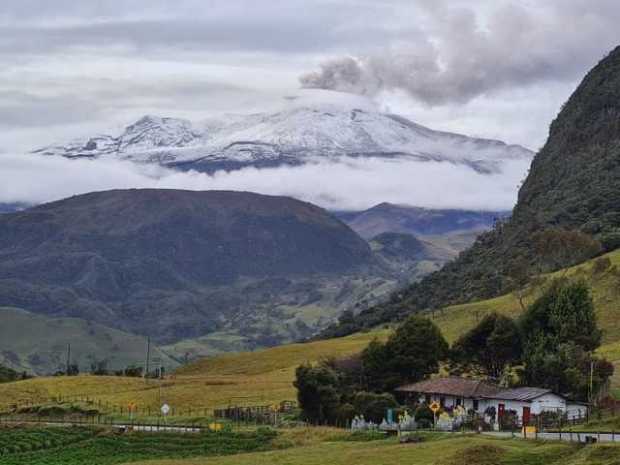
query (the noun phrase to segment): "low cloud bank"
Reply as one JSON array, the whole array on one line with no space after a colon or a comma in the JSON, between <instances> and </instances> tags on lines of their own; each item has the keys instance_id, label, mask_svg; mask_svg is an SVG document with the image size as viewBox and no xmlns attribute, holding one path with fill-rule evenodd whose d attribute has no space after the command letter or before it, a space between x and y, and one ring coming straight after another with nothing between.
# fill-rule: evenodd
<instances>
[{"instance_id":1,"label":"low cloud bank","mask_svg":"<svg viewBox=\"0 0 620 465\"><path fill-rule=\"evenodd\" d=\"M209 174L194 172L178 172L150 165L139 165L129 162L106 160L70 160L58 157L0 154L0 202L42 203L94 191L133 188L159 188L201 190L221 189L249 191L273 195L285 195L311 202L331 210L362 210L382 202L414 205L431 208L457 208L487 210L511 209L515 202L519 185L529 168L529 161L519 160L505 162L501 173L490 175L480 174L465 166L448 163L388 160L375 158L367 159L343 158L338 161L324 161L297 167L285 167L265 169L248 168L237 171Z\"/></svg>"}]
</instances>

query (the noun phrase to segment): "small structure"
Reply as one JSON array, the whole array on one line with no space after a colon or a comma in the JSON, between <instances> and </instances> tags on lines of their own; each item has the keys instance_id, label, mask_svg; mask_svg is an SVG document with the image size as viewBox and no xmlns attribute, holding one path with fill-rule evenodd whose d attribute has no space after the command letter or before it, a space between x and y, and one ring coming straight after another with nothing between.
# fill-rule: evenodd
<instances>
[{"instance_id":1,"label":"small structure","mask_svg":"<svg viewBox=\"0 0 620 465\"><path fill-rule=\"evenodd\" d=\"M429 404L438 401L442 408L452 410L458 407L463 407L466 411L475 412L482 416L490 412L495 412L489 419L494 426L500 425L509 412L516 416L518 423L524 425L529 424L532 416L547 412L563 413L570 421L577 418L585 418L587 411L587 405L572 402L548 389L529 387L524 387L512 389L503 389L498 386L485 381L456 377L443 377L402 386L396 389L396 392L418 402Z\"/></svg>"}]
</instances>

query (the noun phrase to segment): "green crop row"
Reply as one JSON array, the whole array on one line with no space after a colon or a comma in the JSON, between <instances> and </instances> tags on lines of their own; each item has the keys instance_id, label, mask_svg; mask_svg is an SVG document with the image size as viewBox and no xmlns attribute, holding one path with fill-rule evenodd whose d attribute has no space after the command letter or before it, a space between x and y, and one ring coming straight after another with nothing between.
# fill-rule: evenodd
<instances>
[{"instance_id":1,"label":"green crop row","mask_svg":"<svg viewBox=\"0 0 620 465\"><path fill-rule=\"evenodd\" d=\"M249 432L235 432L227 431L215 433L135 433L117 434L95 430L90 437L71 436L70 430L62 429L75 441L62 447L42 449L25 449L0 456L0 465L80 465L86 463L94 465L104 465L159 458L178 458L225 455L266 450L273 448L272 443L276 433L267 429L261 429ZM21 439L27 443L40 443L42 437L40 431L23 429Z\"/></svg>"}]
</instances>

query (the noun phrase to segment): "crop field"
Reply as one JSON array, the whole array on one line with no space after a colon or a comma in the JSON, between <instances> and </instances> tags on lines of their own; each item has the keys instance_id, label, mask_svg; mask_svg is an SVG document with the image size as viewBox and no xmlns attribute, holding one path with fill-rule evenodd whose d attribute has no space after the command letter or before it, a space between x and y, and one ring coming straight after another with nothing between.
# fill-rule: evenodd
<instances>
[{"instance_id":1,"label":"crop field","mask_svg":"<svg viewBox=\"0 0 620 465\"><path fill-rule=\"evenodd\" d=\"M273 442L277 434L272 430L260 429L252 431L187 434L161 433L134 433L118 434L110 431L84 428L17 428L6 430L0 430L0 443L5 446L0 448L0 465L72 465L95 464L102 465L123 463L150 458L179 458L217 456L268 450L274 447Z\"/></svg>"}]
</instances>

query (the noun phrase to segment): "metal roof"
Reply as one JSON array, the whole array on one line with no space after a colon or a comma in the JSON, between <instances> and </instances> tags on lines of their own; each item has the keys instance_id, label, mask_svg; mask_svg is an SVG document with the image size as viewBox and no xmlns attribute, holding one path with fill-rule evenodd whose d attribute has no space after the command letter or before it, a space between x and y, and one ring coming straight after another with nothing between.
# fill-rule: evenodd
<instances>
[{"instance_id":1,"label":"metal roof","mask_svg":"<svg viewBox=\"0 0 620 465\"><path fill-rule=\"evenodd\" d=\"M457 377L443 377L401 386L396 389L397 392L412 392L422 394L431 394L448 395L457 397L472 398L488 398L502 391L499 387L484 381Z\"/></svg>"},{"instance_id":2,"label":"metal roof","mask_svg":"<svg viewBox=\"0 0 620 465\"><path fill-rule=\"evenodd\" d=\"M537 388L533 387L523 387L519 388L511 389L499 392L487 397L493 399L506 400L523 401L527 402L533 400L546 394L553 393L550 389Z\"/></svg>"}]
</instances>

